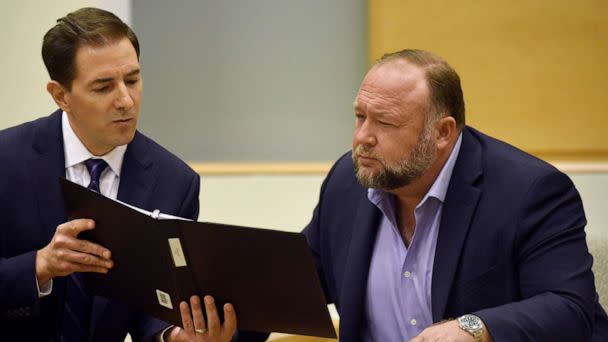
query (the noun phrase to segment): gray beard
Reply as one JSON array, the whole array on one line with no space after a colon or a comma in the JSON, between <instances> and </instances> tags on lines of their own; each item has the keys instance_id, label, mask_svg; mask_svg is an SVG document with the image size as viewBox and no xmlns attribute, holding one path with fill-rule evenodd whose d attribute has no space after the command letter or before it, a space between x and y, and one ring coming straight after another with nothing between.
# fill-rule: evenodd
<instances>
[{"instance_id":1,"label":"gray beard","mask_svg":"<svg viewBox=\"0 0 608 342\"><path fill-rule=\"evenodd\" d=\"M364 187L385 190L391 190L408 185L418 179L429 169L430 165L436 154L435 147L432 142L432 129L425 127L413 149L408 156L395 166L388 165L381 156L374 156L382 166L381 170L370 175L363 174L358 165L358 158L357 153L363 152L367 152L368 149L360 144L352 153L352 157L357 179Z\"/></svg>"}]
</instances>

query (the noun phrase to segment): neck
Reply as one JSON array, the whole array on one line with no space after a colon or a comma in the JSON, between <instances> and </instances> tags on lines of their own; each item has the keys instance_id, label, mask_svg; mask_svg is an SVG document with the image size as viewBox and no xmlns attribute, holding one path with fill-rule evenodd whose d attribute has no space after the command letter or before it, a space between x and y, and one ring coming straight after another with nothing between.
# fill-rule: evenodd
<instances>
[{"instance_id":1,"label":"neck","mask_svg":"<svg viewBox=\"0 0 608 342\"><path fill-rule=\"evenodd\" d=\"M92 154L97 157L100 157L105 155L112 151L115 147L96 147L86 142L79 137L80 140L87 150Z\"/></svg>"},{"instance_id":2,"label":"neck","mask_svg":"<svg viewBox=\"0 0 608 342\"><path fill-rule=\"evenodd\" d=\"M414 234L416 225L414 211L437 179L440 173L447 161L455 145L455 140L444 150L439 150L436 158L427 171L416 180L405 186L395 189L387 191L395 196L395 202L397 215L397 219L402 238L407 247L409 245Z\"/></svg>"},{"instance_id":3,"label":"neck","mask_svg":"<svg viewBox=\"0 0 608 342\"><path fill-rule=\"evenodd\" d=\"M73 131L77 138L90 153L97 157L102 156L112 151L116 146L97 146L86 138L86 135L81 132L77 125L72 124L72 120L71 113L67 112L68 123Z\"/></svg>"},{"instance_id":4,"label":"neck","mask_svg":"<svg viewBox=\"0 0 608 342\"><path fill-rule=\"evenodd\" d=\"M406 247L409 247L415 231L416 226L416 222L414 213L415 209L422 200L430 188L437 177L438 172L433 172L429 169L424 175L414 182L406 186L390 191L389 192L395 195L395 204L397 224L403 241Z\"/></svg>"}]
</instances>

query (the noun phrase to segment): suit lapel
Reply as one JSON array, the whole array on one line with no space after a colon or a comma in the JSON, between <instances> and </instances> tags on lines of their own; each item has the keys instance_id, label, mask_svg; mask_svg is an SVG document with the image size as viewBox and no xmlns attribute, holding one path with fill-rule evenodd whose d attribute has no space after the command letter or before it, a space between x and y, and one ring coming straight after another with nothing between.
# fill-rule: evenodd
<instances>
[{"instance_id":1,"label":"suit lapel","mask_svg":"<svg viewBox=\"0 0 608 342\"><path fill-rule=\"evenodd\" d=\"M143 136L137 131L134 139L128 146L124 158L120 178L118 195L118 199L129 204L146 209L148 204L150 195L157 179L153 176L153 163L149 153L147 144Z\"/></svg>"},{"instance_id":2,"label":"suit lapel","mask_svg":"<svg viewBox=\"0 0 608 342\"><path fill-rule=\"evenodd\" d=\"M352 237L350 243L341 292L341 299L340 340L345 341L356 341L361 332L362 323L365 304L363 300L366 296L367 281L370 263L379 223L380 211L368 200L366 191L360 199L356 217L355 217Z\"/></svg>"},{"instance_id":3,"label":"suit lapel","mask_svg":"<svg viewBox=\"0 0 608 342\"><path fill-rule=\"evenodd\" d=\"M478 142L471 134L467 127L463 131L463 138L460 151L451 178L442 213L435 255L432 280L432 314L434 322L442 321L460 256L481 192L474 183L482 175L481 154L481 147Z\"/></svg>"}]
</instances>

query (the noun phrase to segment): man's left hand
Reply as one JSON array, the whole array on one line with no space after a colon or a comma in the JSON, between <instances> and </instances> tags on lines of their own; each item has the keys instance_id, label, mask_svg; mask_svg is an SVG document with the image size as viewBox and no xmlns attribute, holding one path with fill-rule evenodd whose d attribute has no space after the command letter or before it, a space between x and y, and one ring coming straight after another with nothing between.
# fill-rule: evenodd
<instances>
[{"instance_id":1,"label":"man's left hand","mask_svg":"<svg viewBox=\"0 0 608 342\"><path fill-rule=\"evenodd\" d=\"M456 320L452 320L439 323L431 326L422 331L418 336L417 336L409 341L411 342L474 342L473 336L460 328Z\"/></svg>"}]
</instances>

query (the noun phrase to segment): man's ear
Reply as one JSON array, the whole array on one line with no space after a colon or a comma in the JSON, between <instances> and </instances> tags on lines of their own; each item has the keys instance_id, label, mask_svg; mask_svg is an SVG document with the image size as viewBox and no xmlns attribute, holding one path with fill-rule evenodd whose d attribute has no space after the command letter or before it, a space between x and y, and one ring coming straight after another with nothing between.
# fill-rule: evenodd
<instances>
[{"instance_id":1,"label":"man's ear","mask_svg":"<svg viewBox=\"0 0 608 342\"><path fill-rule=\"evenodd\" d=\"M47 83L47 90L52 97L55 102L63 111L68 112L70 111L69 91L63 85L56 81L52 80Z\"/></svg>"},{"instance_id":2,"label":"man's ear","mask_svg":"<svg viewBox=\"0 0 608 342\"><path fill-rule=\"evenodd\" d=\"M455 136L457 135L456 120L451 116L445 116L437 120L436 125L437 132L436 141L438 148L442 149L449 145L453 141L455 141Z\"/></svg>"}]
</instances>

